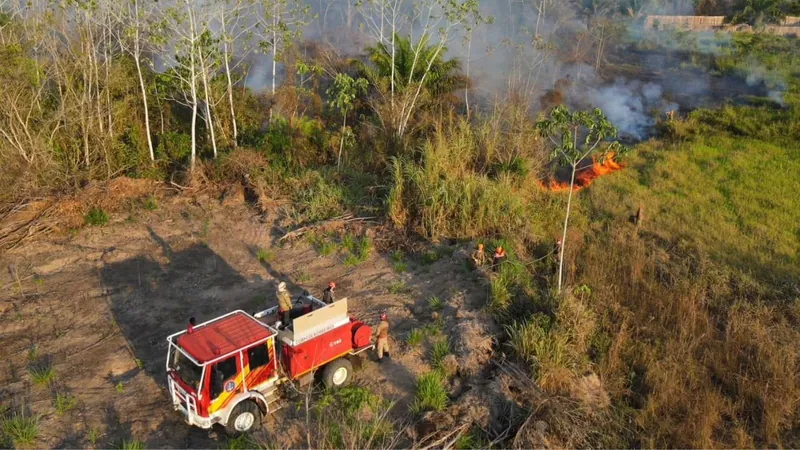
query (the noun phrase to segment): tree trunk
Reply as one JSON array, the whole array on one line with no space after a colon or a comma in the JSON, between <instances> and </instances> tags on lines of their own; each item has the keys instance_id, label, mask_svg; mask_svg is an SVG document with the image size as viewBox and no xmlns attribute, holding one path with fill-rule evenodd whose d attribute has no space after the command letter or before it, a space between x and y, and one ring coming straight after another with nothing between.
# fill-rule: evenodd
<instances>
[{"instance_id":1,"label":"tree trunk","mask_svg":"<svg viewBox=\"0 0 800 450\"><path fill-rule=\"evenodd\" d=\"M571 208L571 201L573 193L574 183L577 163L572 165L571 177L569 190L567 207L565 215L559 259L558 284L558 288L557 290L560 294L562 287L564 255L565 253L568 224Z\"/></svg>"},{"instance_id":2,"label":"tree trunk","mask_svg":"<svg viewBox=\"0 0 800 450\"><path fill-rule=\"evenodd\" d=\"M339 153L337 160L337 171L341 171L341 158L342 156L344 143L346 126L346 120L347 112L346 110L342 112L344 117L340 141Z\"/></svg>"},{"instance_id":3,"label":"tree trunk","mask_svg":"<svg viewBox=\"0 0 800 450\"><path fill-rule=\"evenodd\" d=\"M465 88L465 104L468 121L470 117L470 113L469 92L470 88L469 84L471 80L470 79L470 67L471 49L472 37L472 33L470 30L468 40L468 50L466 62L466 69L467 85Z\"/></svg>"},{"instance_id":4,"label":"tree trunk","mask_svg":"<svg viewBox=\"0 0 800 450\"><path fill-rule=\"evenodd\" d=\"M233 87L229 62L229 52L227 40L224 45L224 51L225 69L227 84L227 91L232 124L232 134L233 148L237 148L238 144L238 133L236 117L234 105L233 92Z\"/></svg>"},{"instance_id":5,"label":"tree trunk","mask_svg":"<svg viewBox=\"0 0 800 450\"><path fill-rule=\"evenodd\" d=\"M200 58L201 80L203 84L205 107L206 122L210 133L211 142L212 142L213 155L216 160L217 157L217 149L215 133L212 117L210 103L211 105L208 86L208 69L205 58L201 53Z\"/></svg>"},{"instance_id":6,"label":"tree trunk","mask_svg":"<svg viewBox=\"0 0 800 450\"><path fill-rule=\"evenodd\" d=\"M154 150L150 127L148 101L147 96L147 92L143 77L141 65L141 53L140 30L141 23L139 16L138 0L134 0L133 4L134 4L136 19L135 32L133 37L134 41L134 52L133 57L136 67L141 92L144 111L145 127L149 154L151 161L154 161ZM162 122L162 135L163 133L163 120Z\"/></svg>"},{"instance_id":7,"label":"tree trunk","mask_svg":"<svg viewBox=\"0 0 800 450\"><path fill-rule=\"evenodd\" d=\"M194 0L186 0L187 4L190 8L189 14L191 31L190 32L191 39L190 60L190 86L192 110L191 131L191 146L190 169L192 172L194 171L196 155L196 133L197 111L198 104L196 86L196 68L195 55L196 35L193 12L191 10L191 2Z\"/></svg>"}]
</instances>

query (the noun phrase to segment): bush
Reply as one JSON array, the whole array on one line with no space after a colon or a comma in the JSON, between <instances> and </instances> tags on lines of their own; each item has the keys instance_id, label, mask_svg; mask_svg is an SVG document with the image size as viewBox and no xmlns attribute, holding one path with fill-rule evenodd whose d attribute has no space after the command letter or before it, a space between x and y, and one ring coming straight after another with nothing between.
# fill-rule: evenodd
<instances>
[{"instance_id":1,"label":"bush","mask_svg":"<svg viewBox=\"0 0 800 450\"><path fill-rule=\"evenodd\" d=\"M127 440L127 439L122 442L121 449L124 450L142 450L146 448L145 443L137 440Z\"/></svg>"},{"instance_id":2,"label":"bush","mask_svg":"<svg viewBox=\"0 0 800 450\"><path fill-rule=\"evenodd\" d=\"M34 416L26 416L23 414L14 414L10 417L3 420L2 425L3 433L11 439L15 447L23 447L32 446L38 437L39 433L38 424L39 426L39 418Z\"/></svg>"},{"instance_id":3,"label":"bush","mask_svg":"<svg viewBox=\"0 0 800 450\"><path fill-rule=\"evenodd\" d=\"M257 251L256 256L258 261L263 263L271 261L274 257L274 253L272 250L264 248L259 248Z\"/></svg>"},{"instance_id":4,"label":"bush","mask_svg":"<svg viewBox=\"0 0 800 450\"><path fill-rule=\"evenodd\" d=\"M106 225L109 219L107 213L102 209L94 207L84 216L84 221L87 225L94 226L102 226Z\"/></svg>"},{"instance_id":5,"label":"bush","mask_svg":"<svg viewBox=\"0 0 800 450\"><path fill-rule=\"evenodd\" d=\"M77 401L75 397L70 394L57 393L54 402L57 413L61 415L73 409L77 406Z\"/></svg>"},{"instance_id":6,"label":"bush","mask_svg":"<svg viewBox=\"0 0 800 450\"><path fill-rule=\"evenodd\" d=\"M426 411L441 411L446 407L449 401L446 389L444 385L445 381L440 373L433 371L422 375L417 379L415 399L410 406L410 411L415 414L419 414Z\"/></svg>"},{"instance_id":7,"label":"bush","mask_svg":"<svg viewBox=\"0 0 800 450\"><path fill-rule=\"evenodd\" d=\"M441 299L440 300L437 296L433 296L428 299L428 305L431 309L435 311L439 311L443 309L444 305Z\"/></svg>"},{"instance_id":8,"label":"bush","mask_svg":"<svg viewBox=\"0 0 800 450\"><path fill-rule=\"evenodd\" d=\"M55 380L55 371L49 363L45 361L42 361L32 364L28 368L28 372L33 382L38 385L48 385Z\"/></svg>"},{"instance_id":9,"label":"bush","mask_svg":"<svg viewBox=\"0 0 800 450\"><path fill-rule=\"evenodd\" d=\"M423 330L417 328L411 330L406 340L407 344L411 347L415 347L421 344L424 338L424 334Z\"/></svg>"},{"instance_id":10,"label":"bush","mask_svg":"<svg viewBox=\"0 0 800 450\"><path fill-rule=\"evenodd\" d=\"M442 362L445 357L449 355L451 351L449 341L445 338L434 343L432 347L430 352L430 356L431 364L434 369L440 370Z\"/></svg>"}]
</instances>

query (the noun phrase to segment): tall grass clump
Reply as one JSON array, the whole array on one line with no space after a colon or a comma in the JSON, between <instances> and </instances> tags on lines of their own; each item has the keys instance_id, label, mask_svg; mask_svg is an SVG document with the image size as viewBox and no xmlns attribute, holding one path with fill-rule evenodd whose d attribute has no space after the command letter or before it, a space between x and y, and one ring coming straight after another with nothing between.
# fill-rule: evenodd
<instances>
[{"instance_id":1,"label":"tall grass clump","mask_svg":"<svg viewBox=\"0 0 800 450\"><path fill-rule=\"evenodd\" d=\"M89 211L84 217L85 224L92 226L102 226L106 225L109 219L108 215L102 208L92 207Z\"/></svg>"},{"instance_id":2,"label":"tall grass clump","mask_svg":"<svg viewBox=\"0 0 800 450\"><path fill-rule=\"evenodd\" d=\"M9 417L2 420L2 428L3 432L11 441L15 447L30 447L34 444L39 435L39 418L35 416L27 416L23 414L14 414Z\"/></svg>"},{"instance_id":3,"label":"tall grass clump","mask_svg":"<svg viewBox=\"0 0 800 450\"><path fill-rule=\"evenodd\" d=\"M392 180L387 202L388 215L398 228L412 227L426 236L435 237L444 235L460 238L473 238L502 233L518 233L525 234L533 219L538 219L542 215L533 215L526 206L529 202L527 198L535 192L538 187L532 187L505 172L494 179L478 169L487 156L482 154L479 141L471 127L466 123L458 125L447 131L440 129L423 144L419 162L401 158L393 158L391 170Z\"/></svg>"},{"instance_id":4,"label":"tall grass clump","mask_svg":"<svg viewBox=\"0 0 800 450\"><path fill-rule=\"evenodd\" d=\"M52 365L45 361L41 361L36 363L32 363L28 368L28 372L32 380L35 384L43 386L48 385L54 381L56 375Z\"/></svg>"},{"instance_id":5,"label":"tall grass clump","mask_svg":"<svg viewBox=\"0 0 800 450\"><path fill-rule=\"evenodd\" d=\"M312 434L315 444L321 448L389 448L395 436L395 423L389 414L394 406L394 402L389 402L361 387L347 387L335 392L325 392L309 411L315 424Z\"/></svg>"},{"instance_id":6,"label":"tall grass clump","mask_svg":"<svg viewBox=\"0 0 800 450\"><path fill-rule=\"evenodd\" d=\"M416 386L415 398L410 406L410 410L415 414L420 414L426 411L441 411L446 407L449 401L443 375L436 371L432 371L422 375L417 379Z\"/></svg>"}]
</instances>

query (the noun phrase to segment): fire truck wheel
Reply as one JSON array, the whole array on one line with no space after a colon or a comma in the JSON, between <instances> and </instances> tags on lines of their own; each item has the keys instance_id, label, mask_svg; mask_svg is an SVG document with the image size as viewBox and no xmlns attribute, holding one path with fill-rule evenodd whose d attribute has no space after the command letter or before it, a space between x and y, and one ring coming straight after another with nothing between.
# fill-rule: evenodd
<instances>
[{"instance_id":1,"label":"fire truck wheel","mask_svg":"<svg viewBox=\"0 0 800 450\"><path fill-rule=\"evenodd\" d=\"M325 367L322 379L326 388L332 388L334 389L346 386L350 381L353 368L349 360L344 358L341 358L332 362Z\"/></svg>"},{"instance_id":2,"label":"fire truck wheel","mask_svg":"<svg viewBox=\"0 0 800 450\"><path fill-rule=\"evenodd\" d=\"M249 400L245 400L236 405L231 414L226 425L226 432L230 435L240 435L257 429L261 421L261 411L256 403Z\"/></svg>"}]
</instances>

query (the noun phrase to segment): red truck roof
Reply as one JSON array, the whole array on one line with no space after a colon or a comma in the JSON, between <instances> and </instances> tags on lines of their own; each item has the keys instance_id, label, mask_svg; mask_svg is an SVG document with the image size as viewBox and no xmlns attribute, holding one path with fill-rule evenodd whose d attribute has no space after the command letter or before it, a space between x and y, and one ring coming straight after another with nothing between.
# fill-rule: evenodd
<instances>
[{"instance_id":1,"label":"red truck roof","mask_svg":"<svg viewBox=\"0 0 800 450\"><path fill-rule=\"evenodd\" d=\"M250 316L242 312L236 312L212 322L195 328L193 333L184 333L178 337L177 344L186 352L199 363L204 363L224 355L249 346L272 336L273 332L262 323Z\"/></svg>"}]
</instances>

